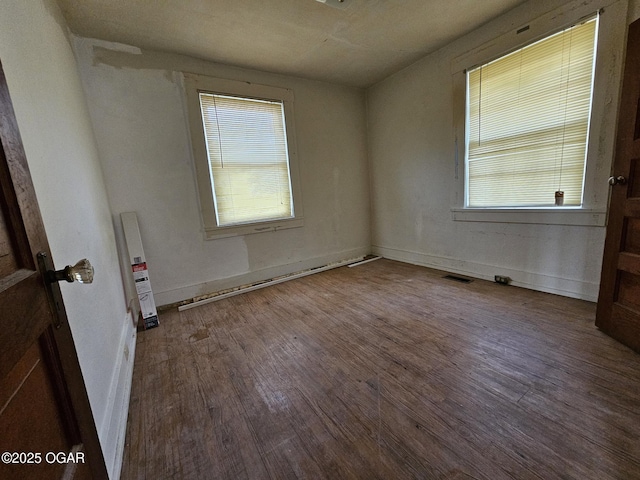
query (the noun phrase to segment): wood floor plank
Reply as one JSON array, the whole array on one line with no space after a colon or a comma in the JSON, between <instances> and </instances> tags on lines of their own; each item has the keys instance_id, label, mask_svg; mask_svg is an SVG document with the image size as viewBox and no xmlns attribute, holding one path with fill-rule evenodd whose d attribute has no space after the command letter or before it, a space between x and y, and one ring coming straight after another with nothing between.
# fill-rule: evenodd
<instances>
[{"instance_id":1,"label":"wood floor plank","mask_svg":"<svg viewBox=\"0 0 640 480\"><path fill-rule=\"evenodd\" d=\"M122 474L122 479L299 479L581 479L640 479L640 356L596 330L593 303L476 280L465 285L444 278L444 273L384 259L351 268L338 268L188 310L164 312L160 327L139 333Z\"/></svg>"}]
</instances>

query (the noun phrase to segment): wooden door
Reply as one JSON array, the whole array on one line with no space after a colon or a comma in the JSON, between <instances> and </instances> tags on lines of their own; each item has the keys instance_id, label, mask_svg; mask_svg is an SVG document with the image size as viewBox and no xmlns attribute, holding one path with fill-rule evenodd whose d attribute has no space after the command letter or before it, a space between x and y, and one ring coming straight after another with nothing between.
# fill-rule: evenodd
<instances>
[{"instance_id":1,"label":"wooden door","mask_svg":"<svg viewBox=\"0 0 640 480\"><path fill-rule=\"evenodd\" d=\"M42 273L43 265L51 266L50 253L4 75L0 64L0 378L0 479L107 478L106 470L58 284L52 284L48 291Z\"/></svg>"},{"instance_id":2,"label":"wooden door","mask_svg":"<svg viewBox=\"0 0 640 480\"><path fill-rule=\"evenodd\" d=\"M613 172L610 182L612 186L600 289L596 319L596 325L603 331L636 351L640 352L640 19L630 25L628 36L627 53L619 118L616 149Z\"/></svg>"}]
</instances>

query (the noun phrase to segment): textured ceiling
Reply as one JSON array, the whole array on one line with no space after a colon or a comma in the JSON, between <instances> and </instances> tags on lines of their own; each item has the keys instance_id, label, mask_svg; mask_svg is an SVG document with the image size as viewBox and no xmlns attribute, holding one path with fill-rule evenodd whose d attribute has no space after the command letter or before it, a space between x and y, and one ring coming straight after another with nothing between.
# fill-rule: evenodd
<instances>
[{"instance_id":1,"label":"textured ceiling","mask_svg":"<svg viewBox=\"0 0 640 480\"><path fill-rule=\"evenodd\" d=\"M70 28L77 35L133 45L145 49L184 54L219 63L361 87L370 86L501 14L524 2L524 0L345 0L338 9L329 5L340 0L327 0L326 4L313 0L58 0Z\"/></svg>"}]
</instances>

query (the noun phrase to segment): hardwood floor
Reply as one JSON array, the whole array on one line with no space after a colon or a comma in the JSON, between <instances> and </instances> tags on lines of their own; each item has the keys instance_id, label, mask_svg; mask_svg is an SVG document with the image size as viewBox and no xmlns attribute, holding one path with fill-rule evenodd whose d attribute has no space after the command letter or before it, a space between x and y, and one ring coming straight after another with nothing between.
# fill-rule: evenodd
<instances>
[{"instance_id":1,"label":"hardwood floor","mask_svg":"<svg viewBox=\"0 0 640 480\"><path fill-rule=\"evenodd\" d=\"M491 479L640 479L640 356L598 331L594 324L595 304L478 280L465 284L442 278L445 273L387 260L380 260L352 268L342 267L181 312L171 311L161 315L161 327L139 333L122 479Z\"/></svg>"}]
</instances>

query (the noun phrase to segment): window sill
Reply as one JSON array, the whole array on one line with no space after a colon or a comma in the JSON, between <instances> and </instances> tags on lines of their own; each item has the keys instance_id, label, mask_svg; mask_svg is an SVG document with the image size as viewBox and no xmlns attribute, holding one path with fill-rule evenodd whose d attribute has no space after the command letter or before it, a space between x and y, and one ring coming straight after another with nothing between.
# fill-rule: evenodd
<instances>
[{"instance_id":1,"label":"window sill","mask_svg":"<svg viewBox=\"0 0 640 480\"><path fill-rule=\"evenodd\" d=\"M236 225L224 227L205 228L205 238L209 240L225 238L244 235L269 232L292 228L302 227L305 224L303 218L296 218L294 219L279 220L273 221L249 224L245 225Z\"/></svg>"},{"instance_id":2,"label":"window sill","mask_svg":"<svg viewBox=\"0 0 640 480\"><path fill-rule=\"evenodd\" d=\"M567 208L451 208L453 221L473 222L506 223L582 226L606 226L606 211L566 207Z\"/></svg>"}]
</instances>

